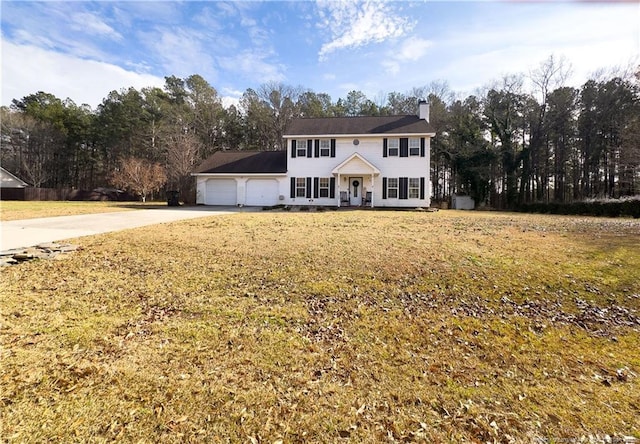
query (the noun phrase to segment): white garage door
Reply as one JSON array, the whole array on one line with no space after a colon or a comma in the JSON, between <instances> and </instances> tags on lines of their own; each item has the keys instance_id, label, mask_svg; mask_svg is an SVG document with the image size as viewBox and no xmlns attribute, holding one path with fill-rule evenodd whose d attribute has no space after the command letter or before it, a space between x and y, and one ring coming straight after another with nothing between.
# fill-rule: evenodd
<instances>
[{"instance_id":1,"label":"white garage door","mask_svg":"<svg viewBox=\"0 0 640 444\"><path fill-rule=\"evenodd\" d=\"M277 205L279 202L279 188L277 180L269 179L251 179L247 181L246 188L246 205L253 206L268 206Z\"/></svg>"},{"instance_id":2,"label":"white garage door","mask_svg":"<svg viewBox=\"0 0 640 444\"><path fill-rule=\"evenodd\" d=\"M237 205L237 187L235 179L209 179L206 183L205 205Z\"/></svg>"}]
</instances>

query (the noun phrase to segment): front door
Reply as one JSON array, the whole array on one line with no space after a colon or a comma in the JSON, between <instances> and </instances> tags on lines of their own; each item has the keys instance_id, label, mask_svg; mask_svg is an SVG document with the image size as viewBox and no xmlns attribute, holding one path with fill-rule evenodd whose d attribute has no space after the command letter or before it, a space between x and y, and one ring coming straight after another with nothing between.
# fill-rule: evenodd
<instances>
[{"instance_id":1,"label":"front door","mask_svg":"<svg viewBox=\"0 0 640 444\"><path fill-rule=\"evenodd\" d=\"M349 177L350 191L350 206L362 206L362 197L363 181L362 177Z\"/></svg>"}]
</instances>

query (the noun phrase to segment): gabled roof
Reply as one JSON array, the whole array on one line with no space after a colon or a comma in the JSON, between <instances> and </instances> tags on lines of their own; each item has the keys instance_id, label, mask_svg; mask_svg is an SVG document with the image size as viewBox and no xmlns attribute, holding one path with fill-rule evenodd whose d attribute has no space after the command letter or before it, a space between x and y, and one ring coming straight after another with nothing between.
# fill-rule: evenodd
<instances>
[{"instance_id":1,"label":"gabled roof","mask_svg":"<svg viewBox=\"0 0 640 444\"><path fill-rule=\"evenodd\" d=\"M234 173L261 174L287 173L287 155L286 151L217 151L203 162L194 172L194 174Z\"/></svg>"},{"instance_id":2,"label":"gabled roof","mask_svg":"<svg viewBox=\"0 0 640 444\"><path fill-rule=\"evenodd\" d=\"M324 136L337 135L372 135L395 134L436 134L428 122L415 115L405 115L403 116L384 116L368 117L364 116L350 117L308 118L294 119L287 128L284 137L301 136L311 136L320 135Z\"/></svg>"},{"instance_id":3,"label":"gabled roof","mask_svg":"<svg viewBox=\"0 0 640 444\"><path fill-rule=\"evenodd\" d=\"M368 161L358 153L355 153L350 156L332 170L332 174L336 175L339 174L351 173L356 174L373 174L377 175L380 174L380 170Z\"/></svg>"},{"instance_id":4,"label":"gabled roof","mask_svg":"<svg viewBox=\"0 0 640 444\"><path fill-rule=\"evenodd\" d=\"M0 188L24 188L30 185L24 181L4 168L0 167Z\"/></svg>"}]
</instances>

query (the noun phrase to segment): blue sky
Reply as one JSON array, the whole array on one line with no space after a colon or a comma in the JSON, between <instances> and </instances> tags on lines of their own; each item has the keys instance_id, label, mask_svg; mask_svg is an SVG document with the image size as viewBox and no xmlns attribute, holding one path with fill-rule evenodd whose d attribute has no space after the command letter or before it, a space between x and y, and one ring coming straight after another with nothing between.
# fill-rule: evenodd
<instances>
[{"instance_id":1,"label":"blue sky","mask_svg":"<svg viewBox=\"0 0 640 444\"><path fill-rule=\"evenodd\" d=\"M505 2L483 1L465 2L352 1L296 1L292 2L144 1L53 2L1 1L2 78L1 105L9 105L11 100L42 90L95 108L110 91L128 87L163 86L164 76L200 74L231 104L247 89L272 81L330 94L334 101L355 89L373 99L394 91L405 92L441 79L448 82L452 90L466 95L506 74L530 72L551 55L569 61L573 72L567 83L578 86L599 69L640 63L640 2Z\"/></svg>"}]
</instances>

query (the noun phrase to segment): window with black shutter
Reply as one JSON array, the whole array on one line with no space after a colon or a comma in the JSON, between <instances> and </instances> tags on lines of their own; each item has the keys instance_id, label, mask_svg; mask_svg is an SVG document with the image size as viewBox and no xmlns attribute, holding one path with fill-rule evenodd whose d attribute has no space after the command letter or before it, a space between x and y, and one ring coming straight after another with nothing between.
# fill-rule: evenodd
<instances>
[{"instance_id":1,"label":"window with black shutter","mask_svg":"<svg viewBox=\"0 0 640 444\"><path fill-rule=\"evenodd\" d=\"M313 155L313 139L312 141L311 139L307 141L307 157L311 158Z\"/></svg>"},{"instance_id":2,"label":"window with black shutter","mask_svg":"<svg viewBox=\"0 0 640 444\"><path fill-rule=\"evenodd\" d=\"M421 138L420 139L420 157L425 157L425 138L423 137Z\"/></svg>"},{"instance_id":3,"label":"window with black shutter","mask_svg":"<svg viewBox=\"0 0 640 444\"><path fill-rule=\"evenodd\" d=\"M330 142L330 157L334 158L335 156L336 158L336 139L331 139Z\"/></svg>"},{"instance_id":4,"label":"window with black shutter","mask_svg":"<svg viewBox=\"0 0 640 444\"><path fill-rule=\"evenodd\" d=\"M311 198L312 194L312 179L313 178L310 177L306 178L306 196L307 198Z\"/></svg>"}]
</instances>

